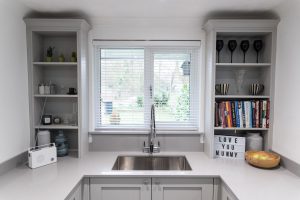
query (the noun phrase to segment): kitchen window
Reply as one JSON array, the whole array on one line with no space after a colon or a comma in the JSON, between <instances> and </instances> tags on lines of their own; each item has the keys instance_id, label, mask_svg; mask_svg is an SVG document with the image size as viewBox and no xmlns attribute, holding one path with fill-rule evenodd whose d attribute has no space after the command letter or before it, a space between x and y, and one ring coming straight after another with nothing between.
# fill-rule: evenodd
<instances>
[{"instance_id":1,"label":"kitchen window","mask_svg":"<svg viewBox=\"0 0 300 200\"><path fill-rule=\"evenodd\" d=\"M180 130L189 131L195 131L199 130L200 103L199 78L199 65L200 61L199 50L199 46L187 47L175 46L169 47L165 46L161 47L143 46L109 46L95 45L94 62L95 77L94 86L95 95L94 102L95 130L118 131L145 131L149 129L150 125L150 107L154 103L157 128L158 131L176 131Z\"/></svg>"}]
</instances>

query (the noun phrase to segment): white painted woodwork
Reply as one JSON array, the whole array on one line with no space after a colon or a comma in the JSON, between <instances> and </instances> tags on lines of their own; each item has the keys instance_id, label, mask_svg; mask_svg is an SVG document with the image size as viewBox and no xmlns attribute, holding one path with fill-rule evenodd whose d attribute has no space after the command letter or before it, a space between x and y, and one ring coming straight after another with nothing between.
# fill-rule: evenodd
<instances>
[{"instance_id":1,"label":"white painted woodwork","mask_svg":"<svg viewBox=\"0 0 300 200\"><path fill-rule=\"evenodd\" d=\"M204 149L207 155L213 157L214 144L214 133L224 134L223 130L226 130L226 134L233 134L239 131L239 133L246 133L247 130L262 131L264 137L266 150L271 149L274 102L273 98L274 94L275 61L276 47L277 20L208 20L204 27L206 34L206 67L205 112L205 142ZM270 118L270 129L239 129L235 128L223 129L214 127L214 104L215 100L230 100L253 99L269 99L271 103L270 106L271 111ZM254 98L252 95L249 95L249 85L258 82L264 84L265 88L263 94ZM237 88L234 71L243 69L247 71L243 81L242 89L238 95ZM228 95L221 96L215 94L215 84L220 83L230 83ZM256 63L256 54L252 46L255 39L263 39L264 47L259 56L259 63ZM243 54L240 48L240 41L245 39L250 40L250 48L246 55L246 63L242 63ZM233 55L233 63L229 63L230 53L227 46L227 42L231 39L237 40L238 45ZM224 39L224 47L220 54L220 64L216 60L216 39Z\"/></svg>"},{"instance_id":2,"label":"white painted woodwork","mask_svg":"<svg viewBox=\"0 0 300 200\"><path fill-rule=\"evenodd\" d=\"M90 200L116 200L120 199L125 200L151 200L151 178L90 178Z\"/></svg>"},{"instance_id":3,"label":"white painted woodwork","mask_svg":"<svg viewBox=\"0 0 300 200\"><path fill-rule=\"evenodd\" d=\"M185 199L186 200L213 200L213 178L152 178L152 200L181 200Z\"/></svg>"},{"instance_id":4,"label":"white painted woodwork","mask_svg":"<svg viewBox=\"0 0 300 200\"><path fill-rule=\"evenodd\" d=\"M70 144L70 148L77 151L77 158L88 152L88 86L88 68L87 43L88 32L90 28L86 21L81 19L24 19L27 26L27 50L29 86L29 102L31 138L31 146L34 146L35 134L38 128L45 129L49 129L54 131L59 130L63 130L67 137ZM74 105L77 105L77 115L78 123L74 126L71 124L63 125L65 124L46 126L40 126L40 119L42 108L46 98L45 114L50 114L61 117L72 114ZM38 83L48 83L50 82L56 84L57 94L53 95L38 95ZM45 62L46 53L48 46L55 46L53 57L55 62ZM66 95L67 91L71 87L77 88L77 95ZM70 62L71 52L77 52L77 62ZM57 62L59 54L64 54L66 62ZM61 88L62 92L58 88Z\"/></svg>"},{"instance_id":5,"label":"white painted woodwork","mask_svg":"<svg viewBox=\"0 0 300 200\"><path fill-rule=\"evenodd\" d=\"M6 24L5 28L1 28L0 33L0 41L1 45L0 50L1 59L0 74L0 89L1 91L0 106L1 113L0 118L0 125L1 129L0 134L1 139L0 142L0 163L7 161L23 153L29 148L30 143L29 136L30 138L28 98L27 99L28 91L26 62L26 27L23 21L24 15L29 12L29 8L16 1L12 1L0 0L0 20L1 24Z\"/></svg>"}]
</instances>

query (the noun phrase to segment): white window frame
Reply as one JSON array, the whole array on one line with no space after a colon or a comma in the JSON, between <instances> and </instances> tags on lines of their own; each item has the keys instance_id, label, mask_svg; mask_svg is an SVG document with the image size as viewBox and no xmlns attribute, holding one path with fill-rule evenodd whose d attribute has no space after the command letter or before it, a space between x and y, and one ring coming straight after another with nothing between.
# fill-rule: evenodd
<instances>
[{"instance_id":1,"label":"white window frame","mask_svg":"<svg viewBox=\"0 0 300 200\"><path fill-rule=\"evenodd\" d=\"M91 132L98 133L146 133L151 129L146 127L150 122L147 115L145 118L145 125L135 127L131 126L109 127L111 126L101 127L102 128L96 127L96 99L98 98L96 92L97 77L97 69L95 69L98 61L96 57L96 51L100 48L145 48L145 63L144 74L151 73L151 76L145 76L144 88L145 110L150 108L151 101L150 103L149 91L145 88L149 88L151 83L154 84L153 75L154 71L153 67L154 67L153 53L168 53L172 52L184 53L191 52L192 58L192 62L190 77L190 93L193 93L193 98L198 98L198 105L191 105L191 112L197 111L199 113L191 116L197 116L194 123L197 127L190 127L175 126L175 123L165 124L166 125L157 124L157 133L194 133L198 134L203 132L203 115L202 115L204 107L204 99L202 95L204 94L204 72L202 66L201 44L200 41L96 41L98 40L92 42L92 49L93 51L90 76L92 80L91 82L90 93L92 98L91 102L90 111L92 119L91 128ZM152 59L146 59L150 57ZM191 101L192 104L195 101Z\"/></svg>"}]
</instances>

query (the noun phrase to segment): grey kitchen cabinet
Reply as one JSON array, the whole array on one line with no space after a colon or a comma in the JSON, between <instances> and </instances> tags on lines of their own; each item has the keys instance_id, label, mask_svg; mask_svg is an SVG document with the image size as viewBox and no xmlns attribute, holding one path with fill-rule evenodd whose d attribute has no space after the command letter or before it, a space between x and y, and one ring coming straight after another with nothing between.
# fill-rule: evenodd
<instances>
[{"instance_id":1,"label":"grey kitchen cabinet","mask_svg":"<svg viewBox=\"0 0 300 200\"><path fill-rule=\"evenodd\" d=\"M213 200L213 178L145 178L140 177L136 178L90 178L90 200L116 200L120 199L125 200L183 200L181 199L190 200Z\"/></svg>"},{"instance_id":2,"label":"grey kitchen cabinet","mask_svg":"<svg viewBox=\"0 0 300 200\"><path fill-rule=\"evenodd\" d=\"M215 178L214 181L214 200L238 200L238 199L228 186L219 178Z\"/></svg>"},{"instance_id":3,"label":"grey kitchen cabinet","mask_svg":"<svg viewBox=\"0 0 300 200\"><path fill-rule=\"evenodd\" d=\"M83 184L79 183L68 196L66 199L67 200L83 200L82 195L82 185Z\"/></svg>"},{"instance_id":4,"label":"grey kitchen cabinet","mask_svg":"<svg viewBox=\"0 0 300 200\"><path fill-rule=\"evenodd\" d=\"M151 178L90 178L90 200L120 200L118 199L127 200L151 200Z\"/></svg>"},{"instance_id":5,"label":"grey kitchen cabinet","mask_svg":"<svg viewBox=\"0 0 300 200\"><path fill-rule=\"evenodd\" d=\"M209 200L213 200L213 178L152 178L152 199L155 200Z\"/></svg>"},{"instance_id":6,"label":"grey kitchen cabinet","mask_svg":"<svg viewBox=\"0 0 300 200\"><path fill-rule=\"evenodd\" d=\"M221 185L220 194L221 192L220 197L219 199L222 200L238 200L235 196L223 182Z\"/></svg>"}]
</instances>

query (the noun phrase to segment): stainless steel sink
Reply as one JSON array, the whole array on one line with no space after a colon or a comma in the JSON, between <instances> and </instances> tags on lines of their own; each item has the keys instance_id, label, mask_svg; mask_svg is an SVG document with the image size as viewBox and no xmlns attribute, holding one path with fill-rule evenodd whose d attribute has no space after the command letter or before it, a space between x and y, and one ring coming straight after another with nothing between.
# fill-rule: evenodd
<instances>
[{"instance_id":1,"label":"stainless steel sink","mask_svg":"<svg viewBox=\"0 0 300 200\"><path fill-rule=\"evenodd\" d=\"M185 156L154 156L148 155L150 156L118 156L116 160L112 169L113 170L192 170Z\"/></svg>"}]
</instances>

